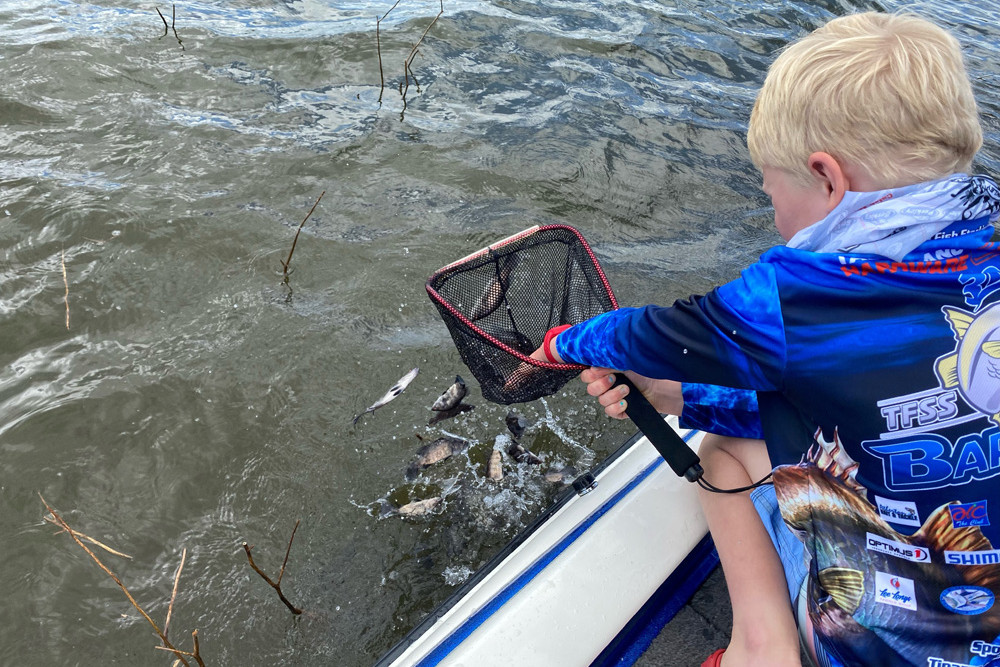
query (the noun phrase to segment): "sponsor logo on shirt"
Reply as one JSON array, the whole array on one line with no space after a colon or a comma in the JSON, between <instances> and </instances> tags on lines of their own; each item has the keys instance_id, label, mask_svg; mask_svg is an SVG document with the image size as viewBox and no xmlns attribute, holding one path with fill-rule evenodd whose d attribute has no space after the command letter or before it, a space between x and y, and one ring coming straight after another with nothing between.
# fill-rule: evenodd
<instances>
[{"instance_id":1,"label":"sponsor logo on shirt","mask_svg":"<svg viewBox=\"0 0 1000 667\"><path fill-rule=\"evenodd\" d=\"M974 526L986 526L990 525L987 509L987 500L982 500L973 503L957 504L952 504L948 506L954 528L960 528Z\"/></svg>"},{"instance_id":2,"label":"sponsor logo on shirt","mask_svg":"<svg viewBox=\"0 0 1000 667\"><path fill-rule=\"evenodd\" d=\"M990 609L994 602L994 594L989 589L976 586L957 586L943 590L940 596L940 602L948 610L958 614L967 615L978 615Z\"/></svg>"},{"instance_id":3,"label":"sponsor logo on shirt","mask_svg":"<svg viewBox=\"0 0 1000 667\"><path fill-rule=\"evenodd\" d=\"M891 491L928 490L963 485L974 480L984 480L1000 475L1000 394L997 383L1000 372L1000 302L986 304L981 297L985 291L1000 289L992 277L979 279L962 276L966 300L978 303L971 311L947 305L941 307L942 315L954 335L955 348L935 359L932 367L939 386L921 391L878 401L877 405L884 420L884 429L878 440L861 442L863 449L881 460L885 487ZM986 418L991 426L976 433L967 432L953 442L938 434L945 429ZM989 524L961 523L964 527Z\"/></svg>"},{"instance_id":4,"label":"sponsor logo on shirt","mask_svg":"<svg viewBox=\"0 0 1000 667\"><path fill-rule=\"evenodd\" d=\"M898 524L920 527L922 523L915 503L908 501L899 501L883 498L876 495L875 498L880 516L887 521Z\"/></svg>"},{"instance_id":5,"label":"sponsor logo on shirt","mask_svg":"<svg viewBox=\"0 0 1000 667\"><path fill-rule=\"evenodd\" d=\"M954 662L937 657L928 657L927 667L974 667L972 664L966 663Z\"/></svg>"},{"instance_id":6,"label":"sponsor logo on shirt","mask_svg":"<svg viewBox=\"0 0 1000 667\"><path fill-rule=\"evenodd\" d=\"M914 584L913 580L886 573L876 571L875 586L875 599L879 603L916 611L917 607L914 592Z\"/></svg>"},{"instance_id":7,"label":"sponsor logo on shirt","mask_svg":"<svg viewBox=\"0 0 1000 667\"><path fill-rule=\"evenodd\" d=\"M869 532L866 539L866 546L868 550L903 559L914 562L930 562L930 552L925 548L916 546L884 538Z\"/></svg>"},{"instance_id":8,"label":"sponsor logo on shirt","mask_svg":"<svg viewBox=\"0 0 1000 667\"><path fill-rule=\"evenodd\" d=\"M1000 645L993 643L988 643L981 640L974 640L970 647L970 652L978 656L983 657L1000 656Z\"/></svg>"},{"instance_id":9,"label":"sponsor logo on shirt","mask_svg":"<svg viewBox=\"0 0 1000 667\"><path fill-rule=\"evenodd\" d=\"M1000 550L983 550L981 551L945 551L945 563L953 565L987 565L1000 564Z\"/></svg>"},{"instance_id":10,"label":"sponsor logo on shirt","mask_svg":"<svg viewBox=\"0 0 1000 667\"><path fill-rule=\"evenodd\" d=\"M926 490L963 485L971 481L989 479L1000 474L1000 428L993 426L981 432L967 434L954 443L935 433L926 433L888 441L866 441L861 444L864 449L881 460L886 488L892 491L905 492L916 490Z\"/></svg>"}]
</instances>

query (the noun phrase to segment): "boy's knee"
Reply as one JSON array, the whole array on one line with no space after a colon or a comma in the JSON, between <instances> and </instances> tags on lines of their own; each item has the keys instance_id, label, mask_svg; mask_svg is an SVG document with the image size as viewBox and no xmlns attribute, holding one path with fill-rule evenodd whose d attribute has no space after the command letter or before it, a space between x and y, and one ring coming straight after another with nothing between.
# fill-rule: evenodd
<instances>
[{"instance_id":1,"label":"boy's knee","mask_svg":"<svg viewBox=\"0 0 1000 667\"><path fill-rule=\"evenodd\" d=\"M753 439L739 438L706 433L699 446L698 454L707 470L724 466L728 467L737 465L751 475L763 476L770 472L771 465L764 441Z\"/></svg>"}]
</instances>

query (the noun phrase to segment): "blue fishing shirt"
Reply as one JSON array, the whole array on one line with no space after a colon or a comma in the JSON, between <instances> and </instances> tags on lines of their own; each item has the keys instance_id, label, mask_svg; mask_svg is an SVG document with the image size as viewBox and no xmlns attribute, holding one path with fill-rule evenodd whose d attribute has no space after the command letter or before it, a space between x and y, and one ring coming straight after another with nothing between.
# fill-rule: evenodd
<instances>
[{"instance_id":1,"label":"blue fishing shirt","mask_svg":"<svg viewBox=\"0 0 1000 667\"><path fill-rule=\"evenodd\" d=\"M774 482L785 523L800 535L810 556L809 613L823 646L844 664L927 665L1000 665L1000 515L1000 244L989 241L995 231L987 218L955 221L897 262L878 255L815 252L779 247L769 250L734 281L667 307L620 308L571 327L556 338L557 353L565 360L684 382L684 425L730 435L764 438L775 472Z\"/></svg>"}]
</instances>

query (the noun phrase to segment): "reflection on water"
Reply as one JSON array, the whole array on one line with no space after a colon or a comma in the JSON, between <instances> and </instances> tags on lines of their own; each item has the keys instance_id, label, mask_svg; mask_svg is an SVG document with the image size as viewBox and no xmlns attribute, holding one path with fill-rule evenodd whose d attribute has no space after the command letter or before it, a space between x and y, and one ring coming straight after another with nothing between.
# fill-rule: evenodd
<instances>
[{"instance_id":1,"label":"reflection on water","mask_svg":"<svg viewBox=\"0 0 1000 667\"><path fill-rule=\"evenodd\" d=\"M417 49L403 113L403 61L441 7L439 0L401 2L375 27L392 3L320 0L206 0L176 4L177 42L151 5L57 0L10 0L0 8L0 53L6 78L0 99L0 455L0 555L8 602L0 613L2 664L158 664L153 636L119 591L73 544L43 523L38 491L77 528L133 556L112 566L156 619L163 619L180 553L189 550L170 633L181 642L196 627L207 664L369 664L545 507L560 487L542 475L553 466L586 469L619 445L631 429L603 418L573 382L555 397L520 407L533 425L522 441L544 464L511 466L500 484L484 478L488 457L505 430L506 407L487 404L470 381L472 411L429 427L430 405L464 368L422 287L432 270L536 222L564 222L583 230L625 304L671 300L725 281L777 239L742 141L754 92L776 48L834 15L872 6L844 1L731 3L444 1L444 13ZM927 1L907 6L953 25L967 48L988 134L980 166L998 173L997 9ZM264 570L276 572L295 520L301 520L282 590L308 613L296 621L248 567L240 544L247 540ZM447 433L466 439L470 448L406 481L405 470L422 441ZM379 517L380 498L397 505L435 495L444 499L435 512L419 518ZM352 427L351 420L414 365L421 374L398 398ZM287 289L280 268L299 224L322 190L327 193L301 232Z\"/></svg>"}]
</instances>

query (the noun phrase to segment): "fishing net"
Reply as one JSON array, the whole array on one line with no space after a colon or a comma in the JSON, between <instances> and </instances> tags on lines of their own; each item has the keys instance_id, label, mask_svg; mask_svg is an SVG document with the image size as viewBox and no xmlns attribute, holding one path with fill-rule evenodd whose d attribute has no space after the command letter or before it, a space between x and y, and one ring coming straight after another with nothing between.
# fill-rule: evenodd
<instances>
[{"instance_id":1,"label":"fishing net","mask_svg":"<svg viewBox=\"0 0 1000 667\"><path fill-rule=\"evenodd\" d=\"M547 331L560 325L573 325L619 307L610 286L588 244L577 230L564 224L530 228L472 254L437 271L427 280L426 289L446 324L464 362L479 382L485 399L502 404L528 402L554 393L587 367L578 364L541 362L528 356L543 344ZM625 411L677 474L710 488L703 480L699 459L625 375L616 372L615 383L631 387Z\"/></svg>"},{"instance_id":2,"label":"fishing net","mask_svg":"<svg viewBox=\"0 0 1000 667\"><path fill-rule=\"evenodd\" d=\"M476 378L486 399L501 404L523 403L554 393L587 367L574 364L558 364L532 359L528 356L541 345L548 329L563 324L575 324L618 307L610 286L591 249L578 231L567 225L548 225L529 229L487 247L437 271L427 280L426 289L448 328L462 359Z\"/></svg>"}]
</instances>

